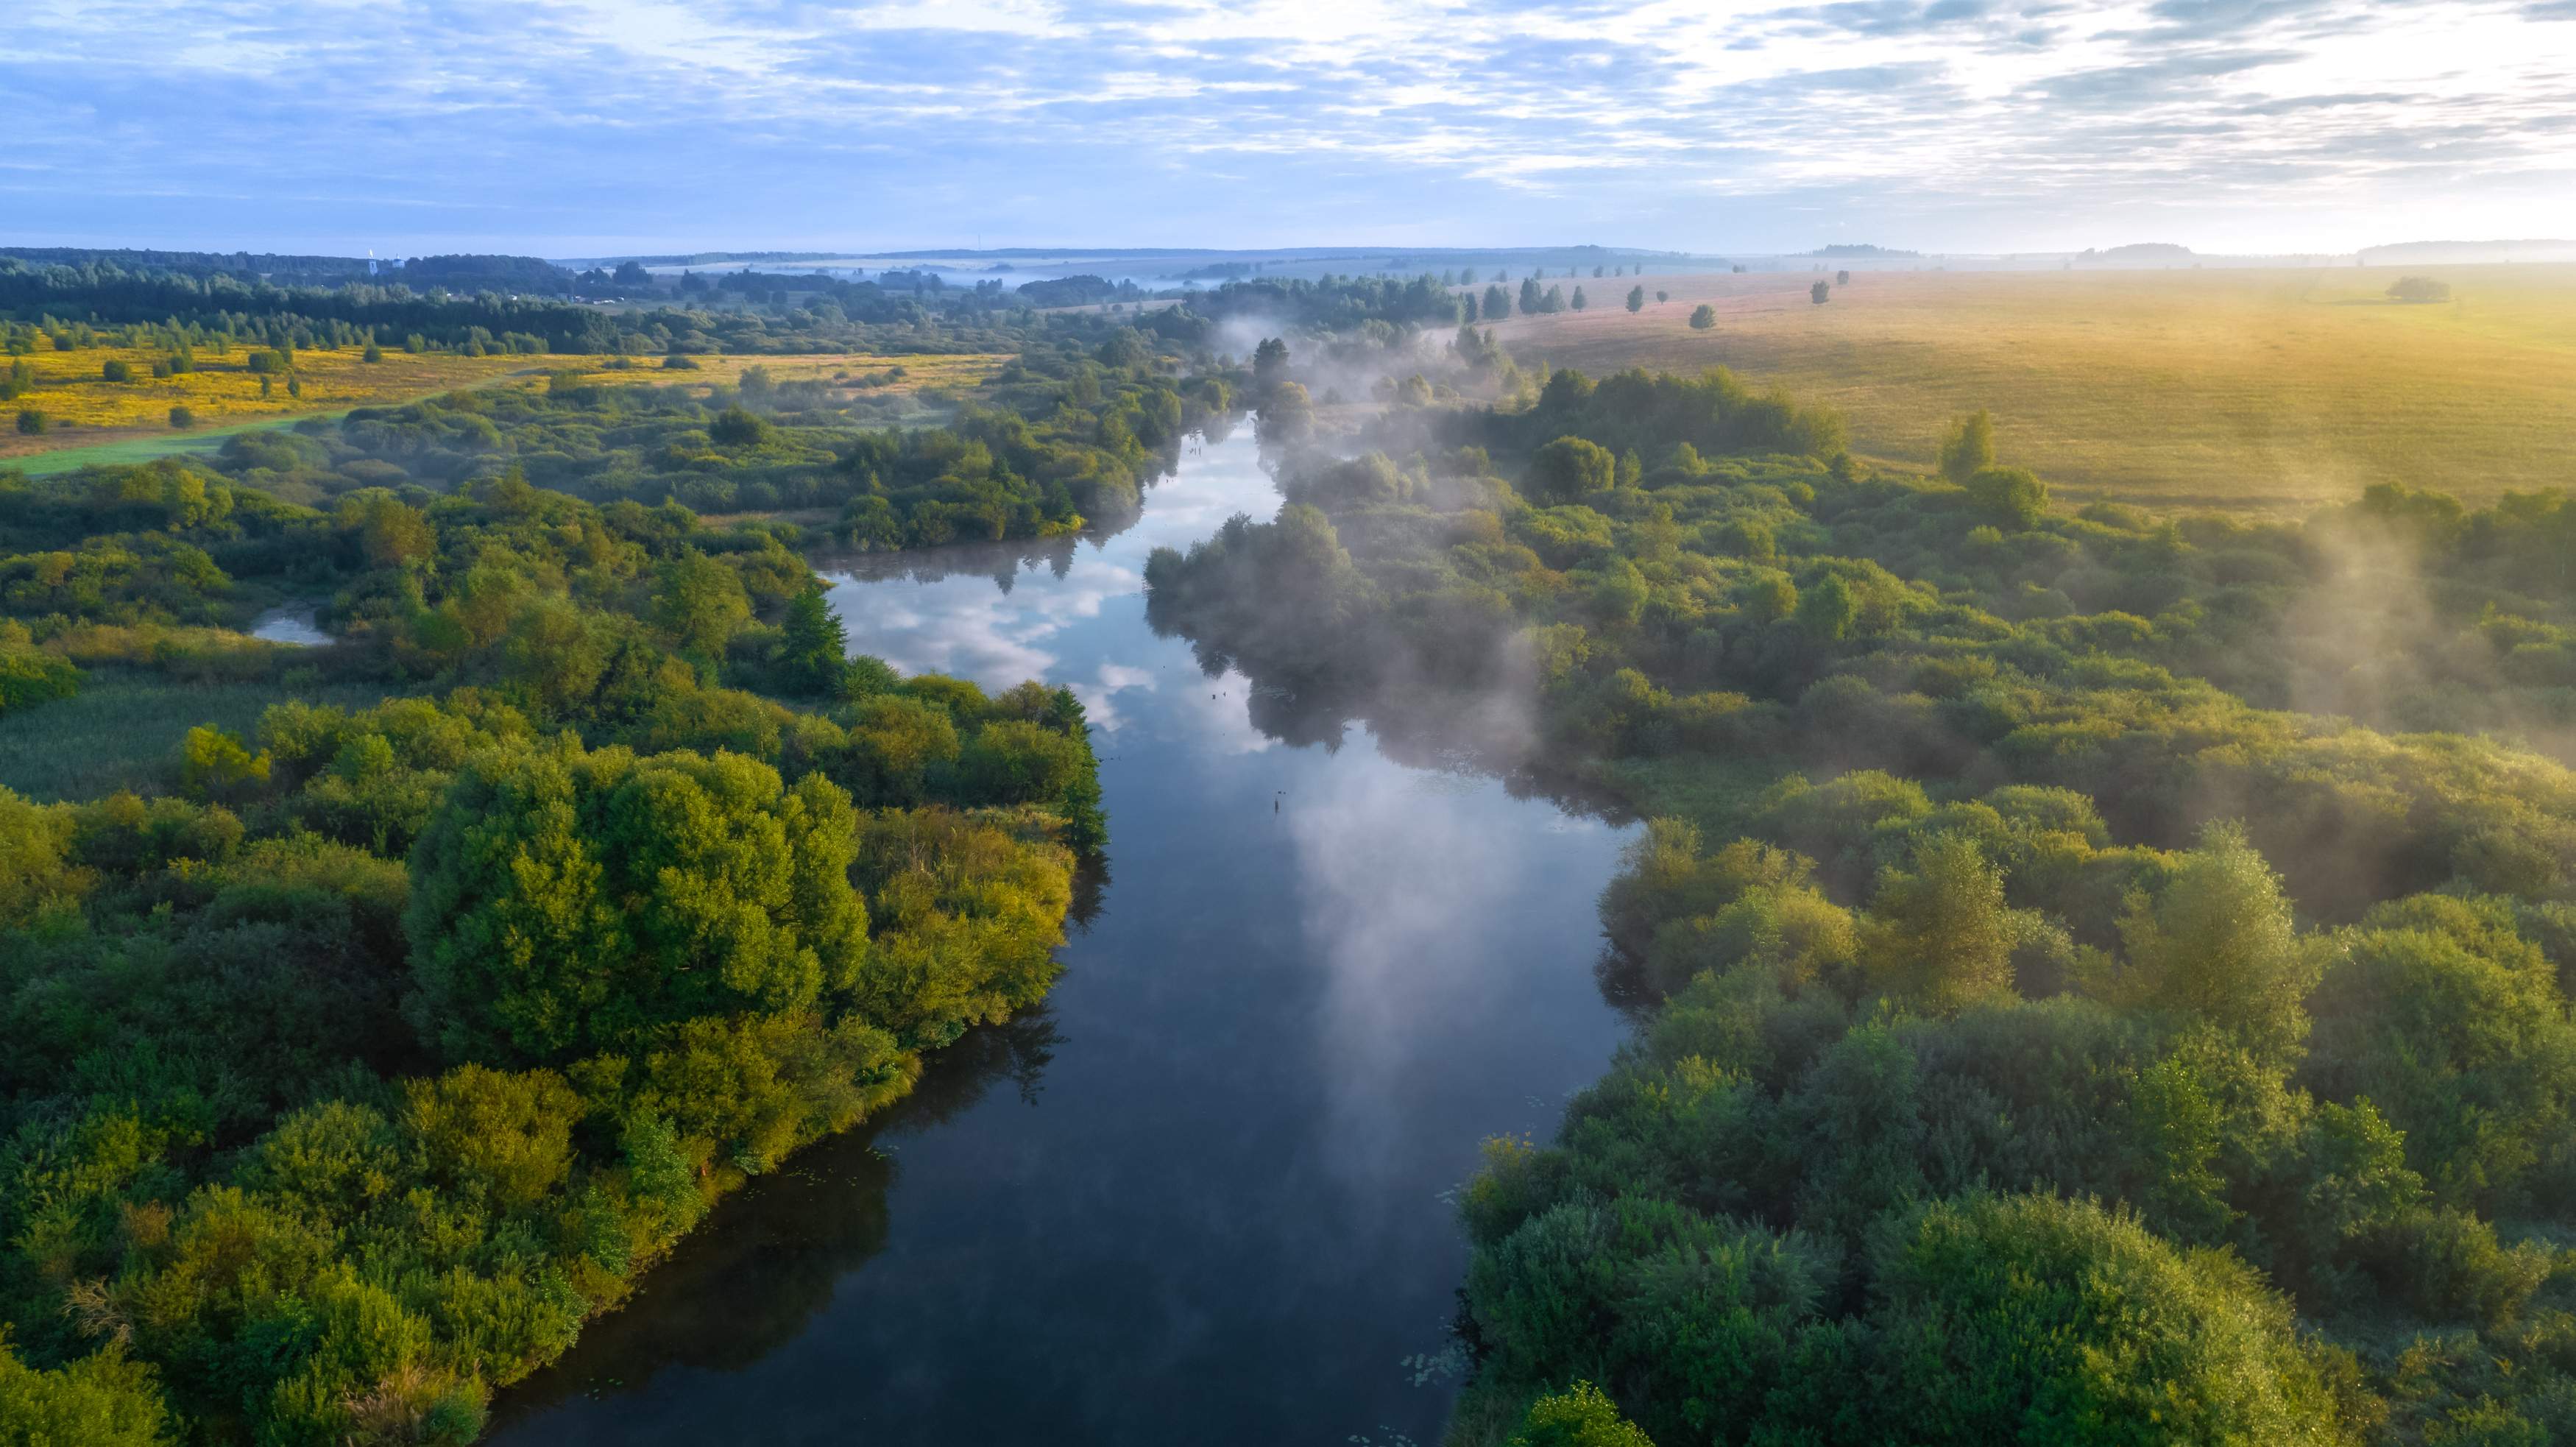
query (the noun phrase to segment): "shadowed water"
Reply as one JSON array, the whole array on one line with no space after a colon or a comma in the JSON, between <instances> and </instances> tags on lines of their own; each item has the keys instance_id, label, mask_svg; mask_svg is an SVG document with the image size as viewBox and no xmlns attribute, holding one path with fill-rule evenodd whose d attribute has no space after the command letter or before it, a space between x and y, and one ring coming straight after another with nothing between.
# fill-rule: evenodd
<instances>
[{"instance_id":1,"label":"shadowed water","mask_svg":"<svg viewBox=\"0 0 2576 1447\"><path fill-rule=\"evenodd\" d=\"M1594 983L1593 899L1614 868L1620 830L1471 774L1406 767L1357 729L1338 750L1287 747L1252 725L1245 679L1203 676L1184 640L1156 638L1145 623L1141 570L1152 546L1204 537L1235 510L1266 517L1278 502L1249 435L1190 449L1132 526L1098 539L860 559L819 557L856 650L1001 686L1032 676L1071 683L1089 705L1113 836L1107 878L1045 1011L942 1051L913 1099L731 1198L620 1313L594 1324L574 1352L497 1403L500 1442L1429 1443L1440 1430L1455 1381L1440 1368L1465 1251L1443 1195L1472 1169L1484 1136L1548 1131L1566 1093L1597 1076L1622 1030Z\"/></svg>"}]
</instances>

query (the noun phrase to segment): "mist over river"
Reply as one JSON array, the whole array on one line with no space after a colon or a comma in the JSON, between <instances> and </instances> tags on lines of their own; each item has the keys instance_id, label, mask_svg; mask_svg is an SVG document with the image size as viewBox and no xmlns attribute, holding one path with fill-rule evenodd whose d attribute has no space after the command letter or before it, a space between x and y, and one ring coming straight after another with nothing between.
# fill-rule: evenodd
<instances>
[{"instance_id":1,"label":"mist over river","mask_svg":"<svg viewBox=\"0 0 2576 1447\"><path fill-rule=\"evenodd\" d=\"M1029 676L1070 684L1088 705L1112 835L1108 868L1045 1010L940 1051L913 1099L727 1199L622 1312L593 1323L575 1350L496 1402L494 1440L506 1443L1387 1443L1435 1439L1456 1383L1442 1355L1467 1252L1442 1195L1471 1171L1484 1136L1550 1132L1566 1093L1596 1079L1625 1028L1596 987L1593 899L1613 871L1624 831L1476 774L1407 767L1354 726L1337 749L1285 745L1254 726L1243 676L1205 677L1185 639L1156 637L1146 623L1142 568L1152 548L1203 538L1237 510L1267 518L1278 499L1249 432L1192 443L1131 526L1102 538L816 559L856 651L1002 688Z\"/></svg>"}]
</instances>

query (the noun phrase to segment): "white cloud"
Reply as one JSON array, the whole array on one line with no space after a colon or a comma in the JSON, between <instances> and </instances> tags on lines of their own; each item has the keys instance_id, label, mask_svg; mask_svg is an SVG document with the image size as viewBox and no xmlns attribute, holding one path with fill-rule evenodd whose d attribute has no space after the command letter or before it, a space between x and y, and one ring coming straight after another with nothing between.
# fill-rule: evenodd
<instances>
[{"instance_id":1,"label":"white cloud","mask_svg":"<svg viewBox=\"0 0 2576 1447\"><path fill-rule=\"evenodd\" d=\"M2148 227L2203 247L2340 248L2416 235L2425 209L2528 235L2576 228L2576 12L2563 2L2366 5L2356 0L1984 0L1492 5L1473 10L1372 0L1085 5L1022 0L898 0L898 4L248 2L51 4L20 9L0 78L13 100L13 158L0 176L16 239L414 252L487 245L548 252L729 245L1050 244L1524 243L1593 240L1724 252L1862 239L1940 249L2119 243Z\"/></svg>"}]
</instances>

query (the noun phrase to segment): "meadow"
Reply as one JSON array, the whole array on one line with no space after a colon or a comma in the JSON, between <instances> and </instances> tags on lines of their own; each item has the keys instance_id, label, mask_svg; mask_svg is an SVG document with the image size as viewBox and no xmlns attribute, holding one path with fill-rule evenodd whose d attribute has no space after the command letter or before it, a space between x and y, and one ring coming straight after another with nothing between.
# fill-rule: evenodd
<instances>
[{"instance_id":1,"label":"meadow","mask_svg":"<svg viewBox=\"0 0 2576 1447\"><path fill-rule=\"evenodd\" d=\"M209 725L249 739L266 709L291 695L317 707L360 709L418 690L382 682L338 683L306 682L284 693L275 682L182 682L153 670L99 668L76 697L0 716L0 785L36 802L98 798L125 788L147 796L170 793L178 784L180 747L190 729Z\"/></svg>"},{"instance_id":2,"label":"meadow","mask_svg":"<svg viewBox=\"0 0 2576 1447\"><path fill-rule=\"evenodd\" d=\"M835 379L886 406L901 399L921 408L943 408L985 380L1008 357L978 354L881 356L856 353L696 356L694 369L664 371L658 358L415 355L388 350L380 363L364 363L359 352L306 349L297 354L304 395L292 398L279 381L265 400L240 348L230 358L199 353L196 372L154 379L150 365L166 356L157 349L97 347L70 352L39 351L26 359L36 368L36 388L0 407L0 418L25 408L47 414L48 431L31 435L0 428L0 467L19 463L40 474L86 464L143 462L169 452L211 449L225 432L344 412L353 407L398 405L461 387L546 386L551 372L571 371L596 381L638 380L702 390L708 397L738 384L742 370L759 365L777 382L814 378ZM107 360L126 360L135 379L121 384L103 379ZM173 430L167 413L181 404L194 414L190 429Z\"/></svg>"},{"instance_id":3,"label":"meadow","mask_svg":"<svg viewBox=\"0 0 2576 1447\"><path fill-rule=\"evenodd\" d=\"M156 379L151 368L169 357L164 349L97 346L59 352L41 347L18 359L34 368L34 386L0 408L8 416L25 409L46 415L49 430L36 436L0 429L0 459L171 432L170 409L187 406L199 429L380 404L484 382L529 368L528 357L385 351L381 362L365 363L359 350L302 349L295 360L302 395L290 395L285 377L272 377L270 396L261 397L261 377L248 370L253 348L236 344L228 356L201 348L192 372ZM106 381L106 365L123 361L133 372L130 382Z\"/></svg>"},{"instance_id":4,"label":"meadow","mask_svg":"<svg viewBox=\"0 0 2576 1447\"><path fill-rule=\"evenodd\" d=\"M2066 272L1857 271L1817 306L1808 287L1831 272L1550 279L1587 292L1587 310L1506 319L1495 334L1515 358L1603 374L1634 366L1688 373L1723 364L1757 385L1780 384L1848 415L1856 452L1907 468L1929 467L1945 420L1980 407L1992 409L2002 459L2038 470L2067 502L2110 496L2144 505L2296 516L2392 478L2486 503L2505 492L2576 482L2576 266L2494 265L2395 269ZM2401 274L2427 273L2453 287L2449 303L2405 306L2384 297ZM1641 281L1650 297L1642 313L1627 313L1622 298ZM1687 318L1706 302L1719 324L1693 331Z\"/></svg>"}]
</instances>

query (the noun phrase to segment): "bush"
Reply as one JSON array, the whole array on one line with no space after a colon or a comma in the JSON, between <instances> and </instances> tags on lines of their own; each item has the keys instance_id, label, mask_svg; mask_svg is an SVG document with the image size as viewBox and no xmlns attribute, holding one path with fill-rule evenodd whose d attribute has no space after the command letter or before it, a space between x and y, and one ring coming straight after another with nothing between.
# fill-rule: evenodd
<instances>
[{"instance_id":1,"label":"bush","mask_svg":"<svg viewBox=\"0 0 2576 1447\"><path fill-rule=\"evenodd\" d=\"M1692 312L1687 323L1692 329L1703 330L1713 329L1717 324L1717 318L1712 305L1703 303Z\"/></svg>"},{"instance_id":2,"label":"bush","mask_svg":"<svg viewBox=\"0 0 2576 1447\"><path fill-rule=\"evenodd\" d=\"M1528 482L1532 495L1554 504L1576 502L1587 494L1611 487L1616 475L1616 458L1606 449L1576 436L1563 436L1538 449L1532 458Z\"/></svg>"},{"instance_id":3,"label":"bush","mask_svg":"<svg viewBox=\"0 0 2576 1447\"><path fill-rule=\"evenodd\" d=\"M110 360L104 363L103 370L104 381L115 383L128 383L134 378L131 364L122 360Z\"/></svg>"},{"instance_id":4,"label":"bush","mask_svg":"<svg viewBox=\"0 0 2576 1447\"><path fill-rule=\"evenodd\" d=\"M31 435L40 435L49 431L49 419L47 414L41 411L32 409L22 409L17 414L16 429L20 434Z\"/></svg>"},{"instance_id":5,"label":"bush","mask_svg":"<svg viewBox=\"0 0 2576 1447\"><path fill-rule=\"evenodd\" d=\"M2028 531L2046 515L2047 486L2029 470L2011 467L1987 466L1977 470L1967 480L1968 491L1978 507L1998 522L2018 531Z\"/></svg>"},{"instance_id":6,"label":"bush","mask_svg":"<svg viewBox=\"0 0 2576 1447\"><path fill-rule=\"evenodd\" d=\"M708 435L718 446L759 447L774 440L775 430L770 424L737 404L729 407L709 425Z\"/></svg>"},{"instance_id":7,"label":"bush","mask_svg":"<svg viewBox=\"0 0 2576 1447\"><path fill-rule=\"evenodd\" d=\"M175 429L187 429L193 427L195 420L192 410L184 405L174 405L169 410L168 417L169 425Z\"/></svg>"}]
</instances>

